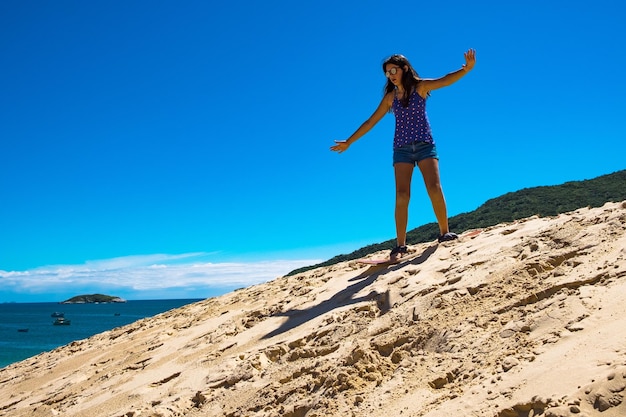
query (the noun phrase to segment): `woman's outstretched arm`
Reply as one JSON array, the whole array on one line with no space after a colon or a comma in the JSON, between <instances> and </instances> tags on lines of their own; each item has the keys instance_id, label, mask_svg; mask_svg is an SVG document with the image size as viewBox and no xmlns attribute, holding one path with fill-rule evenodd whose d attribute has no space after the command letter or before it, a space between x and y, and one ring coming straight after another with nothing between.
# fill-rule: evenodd
<instances>
[{"instance_id":1,"label":"woman's outstretched arm","mask_svg":"<svg viewBox=\"0 0 626 417\"><path fill-rule=\"evenodd\" d=\"M380 121L389 110L393 101L393 93L387 93L383 98L375 111L352 135L346 140L335 140L335 145L330 148L333 151L340 153L348 149L350 145L363 136Z\"/></svg>"},{"instance_id":2,"label":"woman's outstretched arm","mask_svg":"<svg viewBox=\"0 0 626 417\"><path fill-rule=\"evenodd\" d=\"M464 53L465 63L461 69L452 72L442 77L435 79L422 79L418 86L418 92L422 97L426 97L430 91L448 86L459 80L474 67L476 59L474 49L470 49Z\"/></svg>"}]
</instances>

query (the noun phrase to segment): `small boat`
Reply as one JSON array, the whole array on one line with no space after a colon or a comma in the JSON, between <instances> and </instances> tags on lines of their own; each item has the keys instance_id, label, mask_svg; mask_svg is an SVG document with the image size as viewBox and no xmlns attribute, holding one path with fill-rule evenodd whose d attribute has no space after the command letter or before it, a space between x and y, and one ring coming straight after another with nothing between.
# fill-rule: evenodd
<instances>
[{"instance_id":1,"label":"small boat","mask_svg":"<svg viewBox=\"0 0 626 417\"><path fill-rule=\"evenodd\" d=\"M56 318L62 318L64 317L64 313L62 312L53 312L51 315L51 317Z\"/></svg>"},{"instance_id":2,"label":"small boat","mask_svg":"<svg viewBox=\"0 0 626 417\"><path fill-rule=\"evenodd\" d=\"M17 329L18 332L25 333L29 331L29 329L27 328L20 328L22 329Z\"/></svg>"},{"instance_id":3,"label":"small boat","mask_svg":"<svg viewBox=\"0 0 626 417\"><path fill-rule=\"evenodd\" d=\"M120 313L114 313L114 316L120 316Z\"/></svg>"},{"instance_id":4,"label":"small boat","mask_svg":"<svg viewBox=\"0 0 626 417\"><path fill-rule=\"evenodd\" d=\"M53 323L53 325L70 325L71 321L66 319L63 317L58 317Z\"/></svg>"}]
</instances>

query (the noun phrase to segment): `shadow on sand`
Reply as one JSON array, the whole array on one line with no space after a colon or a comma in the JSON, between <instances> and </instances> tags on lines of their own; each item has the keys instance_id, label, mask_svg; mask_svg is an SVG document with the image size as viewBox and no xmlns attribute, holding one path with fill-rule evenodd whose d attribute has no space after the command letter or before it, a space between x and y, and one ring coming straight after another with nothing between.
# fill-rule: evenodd
<instances>
[{"instance_id":1,"label":"shadow on sand","mask_svg":"<svg viewBox=\"0 0 626 417\"><path fill-rule=\"evenodd\" d=\"M436 243L427 248L422 254L415 258L411 258L398 264L388 265L372 266L356 277L350 279L350 281L359 281L334 294L330 299L323 301L319 304L303 310L294 309L281 313L274 314L274 316L284 316L288 318L279 328L265 335L262 339L267 339L283 333L295 328L317 317L325 314L337 308L375 299L379 302L379 306L383 314L390 309L388 302L388 292L384 293L380 293L372 290L366 295L354 298L354 295L376 281L377 278L390 272L403 268L408 265L418 265L426 261L437 249Z\"/></svg>"}]
</instances>

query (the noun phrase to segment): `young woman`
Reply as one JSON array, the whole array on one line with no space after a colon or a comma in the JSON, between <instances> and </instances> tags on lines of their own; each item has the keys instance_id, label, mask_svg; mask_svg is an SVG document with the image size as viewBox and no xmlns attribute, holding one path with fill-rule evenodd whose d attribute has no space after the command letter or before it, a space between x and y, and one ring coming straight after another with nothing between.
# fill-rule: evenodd
<instances>
[{"instance_id":1,"label":"young woman","mask_svg":"<svg viewBox=\"0 0 626 417\"><path fill-rule=\"evenodd\" d=\"M391 252L389 260L394 261L407 252L406 241L406 231L408 223L408 210L413 169L417 165L422 175L433 207L440 231L439 242L457 239L457 235L449 231L446 205L440 181L438 158L435 144L425 110L426 101L431 91L454 84L475 66L475 51L471 49L464 53L465 63L461 69L452 72L440 78L432 79L421 79L408 60L403 55L394 55L385 60L382 67L387 80L384 90L384 95L377 109L347 140L336 140L331 150L341 153L347 150L349 146L363 136L383 118L386 113L393 112L396 120L393 148L393 164L395 173L396 193L395 218L396 225L397 245Z\"/></svg>"}]
</instances>

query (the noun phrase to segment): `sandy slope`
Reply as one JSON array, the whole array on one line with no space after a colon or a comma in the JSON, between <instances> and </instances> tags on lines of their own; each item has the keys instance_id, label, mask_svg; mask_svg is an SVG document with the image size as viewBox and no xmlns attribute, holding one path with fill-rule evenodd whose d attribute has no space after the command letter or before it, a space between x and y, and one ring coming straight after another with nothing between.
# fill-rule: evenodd
<instances>
[{"instance_id":1,"label":"sandy slope","mask_svg":"<svg viewBox=\"0 0 626 417\"><path fill-rule=\"evenodd\" d=\"M532 218L466 234L457 242L415 245L403 264L387 267L369 267L353 261L307 272L210 299L80 341L0 370L0 415L5 416L315 416L496 416L500 417L561 416L626 416L626 239L626 201L549 218Z\"/></svg>"}]
</instances>

